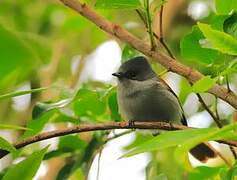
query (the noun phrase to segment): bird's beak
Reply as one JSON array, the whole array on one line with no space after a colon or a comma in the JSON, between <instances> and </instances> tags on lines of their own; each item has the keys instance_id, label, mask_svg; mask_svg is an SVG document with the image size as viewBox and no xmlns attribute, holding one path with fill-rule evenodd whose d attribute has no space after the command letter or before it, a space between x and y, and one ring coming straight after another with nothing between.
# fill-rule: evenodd
<instances>
[{"instance_id":1,"label":"bird's beak","mask_svg":"<svg viewBox=\"0 0 237 180\"><path fill-rule=\"evenodd\" d=\"M115 72L117 73L113 73L112 75L118 78L119 78L123 77L123 73L119 72Z\"/></svg>"}]
</instances>

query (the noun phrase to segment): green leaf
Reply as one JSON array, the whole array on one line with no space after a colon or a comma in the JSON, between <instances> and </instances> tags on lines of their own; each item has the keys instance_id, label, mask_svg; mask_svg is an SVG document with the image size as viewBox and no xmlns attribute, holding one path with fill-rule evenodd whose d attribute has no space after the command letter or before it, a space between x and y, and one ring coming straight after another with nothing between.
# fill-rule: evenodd
<instances>
[{"instance_id":1,"label":"green leaf","mask_svg":"<svg viewBox=\"0 0 237 180\"><path fill-rule=\"evenodd\" d=\"M49 120L55 116L57 116L57 114L55 114L55 111L50 111L43 114L43 115L36 119L34 119L28 122L27 124L27 128L31 129L31 131L26 131L21 138L23 139L29 137L30 137L37 134L38 133L43 129L45 125Z\"/></svg>"},{"instance_id":2,"label":"green leaf","mask_svg":"<svg viewBox=\"0 0 237 180\"><path fill-rule=\"evenodd\" d=\"M229 16L227 15L215 15L217 16L213 16L211 19L211 22L210 23L212 28L216 30L223 31L223 25L225 21Z\"/></svg>"},{"instance_id":3,"label":"green leaf","mask_svg":"<svg viewBox=\"0 0 237 180\"><path fill-rule=\"evenodd\" d=\"M191 86L189 82L185 79L182 79L180 82L180 88L179 99L181 103L182 104L183 104L190 93Z\"/></svg>"},{"instance_id":4,"label":"green leaf","mask_svg":"<svg viewBox=\"0 0 237 180\"><path fill-rule=\"evenodd\" d=\"M5 150L11 153L16 154L17 151L15 147L10 143L6 140L4 138L0 137L0 148L1 150Z\"/></svg>"},{"instance_id":5,"label":"green leaf","mask_svg":"<svg viewBox=\"0 0 237 180\"><path fill-rule=\"evenodd\" d=\"M70 175L69 179L73 179L74 178L80 180L86 179L85 174L85 172L81 169L83 168L78 168L77 170Z\"/></svg>"},{"instance_id":6,"label":"green leaf","mask_svg":"<svg viewBox=\"0 0 237 180\"><path fill-rule=\"evenodd\" d=\"M155 137L150 133L147 134L136 132L136 138L128 145L123 148L123 149L127 151L135 148L136 146L141 144L145 142L146 141L153 139Z\"/></svg>"},{"instance_id":7,"label":"green leaf","mask_svg":"<svg viewBox=\"0 0 237 180\"><path fill-rule=\"evenodd\" d=\"M228 125L223 128L220 129L214 128L208 132L204 133L203 132L198 134L197 136L192 136L192 139L188 138L180 144L177 147L175 151L175 157L178 163L183 164L187 164L188 158L187 153L190 149L194 147L198 144L202 142L206 142L210 140L213 140L226 139L226 137L228 137L227 140L228 139L232 136L234 136L236 139L236 133L232 133L232 129L233 130L237 128L237 124L236 123L234 124ZM189 169L190 167L185 166L186 169ZM230 136L229 134L230 132Z\"/></svg>"},{"instance_id":8,"label":"green leaf","mask_svg":"<svg viewBox=\"0 0 237 180\"><path fill-rule=\"evenodd\" d=\"M4 124L0 124L0 129L8 129L19 130L23 130L32 131L32 129L24 127L14 125Z\"/></svg>"},{"instance_id":9,"label":"green leaf","mask_svg":"<svg viewBox=\"0 0 237 180\"><path fill-rule=\"evenodd\" d=\"M23 32L25 33L19 33L19 37L20 35L28 45L29 44L32 49L37 55L40 59L42 63L47 63L52 59L50 59L52 55L52 47L47 38L34 33L27 33Z\"/></svg>"},{"instance_id":10,"label":"green leaf","mask_svg":"<svg viewBox=\"0 0 237 180\"><path fill-rule=\"evenodd\" d=\"M236 178L237 176L237 164L235 161L235 164L228 170L226 175L226 179L229 179L227 180L231 179L231 180Z\"/></svg>"},{"instance_id":11,"label":"green leaf","mask_svg":"<svg viewBox=\"0 0 237 180\"><path fill-rule=\"evenodd\" d=\"M135 9L140 7L140 5L141 5L139 0L97 0L95 6L96 8L105 9Z\"/></svg>"},{"instance_id":12,"label":"green leaf","mask_svg":"<svg viewBox=\"0 0 237 180\"><path fill-rule=\"evenodd\" d=\"M237 1L235 0L215 0L216 10L218 14L228 14L233 10L237 9Z\"/></svg>"},{"instance_id":13,"label":"green leaf","mask_svg":"<svg viewBox=\"0 0 237 180\"><path fill-rule=\"evenodd\" d=\"M0 100L3 99L14 97L23 95L33 93L40 92L48 89L51 87L41 87L43 88L38 88L24 91L20 91L8 93L6 94L0 95Z\"/></svg>"},{"instance_id":14,"label":"green leaf","mask_svg":"<svg viewBox=\"0 0 237 180\"><path fill-rule=\"evenodd\" d=\"M76 160L72 160L72 161L67 162L60 170L58 173L56 178L54 179L57 180L64 180L69 178L75 169Z\"/></svg>"},{"instance_id":15,"label":"green leaf","mask_svg":"<svg viewBox=\"0 0 237 180\"><path fill-rule=\"evenodd\" d=\"M226 33L217 30L213 30L210 26L210 25L205 24L201 23L198 23L198 25L200 29L204 35L210 42L212 46L212 48L218 50L223 53L231 55L237 55L237 40L230 35Z\"/></svg>"},{"instance_id":16,"label":"green leaf","mask_svg":"<svg viewBox=\"0 0 237 180\"><path fill-rule=\"evenodd\" d=\"M48 147L45 148L39 151L35 152L28 157L26 159L15 165L11 168L8 170L3 178L3 180L16 180L20 178L22 180L32 180L37 171L46 152Z\"/></svg>"},{"instance_id":17,"label":"green leaf","mask_svg":"<svg viewBox=\"0 0 237 180\"><path fill-rule=\"evenodd\" d=\"M225 32L231 35L235 38L237 39L237 14L236 12L232 14L229 18L225 20L223 26L224 32Z\"/></svg>"},{"instance_id":18,"label":"green leaf","mask_svg":"<svg viewBox=\"0 0 237 180\"><path fill-rule=\"evenodd\" d=\"M207 128L205 129L191 129L183 130L166 132L146 141L139 144L134 148L125 154L123 157L127 157L135 155L141 153L149 151L160 150L165 149L170 147L174 147L180 144L188 139L191 139L196 136L202 133L206 134L207 133L214 131L215 130L211 128Z\"/></svg>"},{"instance_id":19,"label":"green leaf","mask_svg":"<svg viewBox=\"0 0 237 180\"><path fill-rule=\"evenodd\" d=\"M233 74L237 73L237 60L236 62L235 60L231 62L225 70L220 73L221 76L230 75L228 74Z\"/></svg>"},{"instance_id":20,"label":"green leaf","mask_svg":"<svg viewBox=\"0 0 237 180\"><path fill-rule=\"evenodd\" d=\"M101 100L96 92L86 89L80 89L77 94L76 97L76 99L73 106L75 114L79 116L101 115L105 112L106 107L104 102Z\"/></svg>"},{"instance_id":21,"label":"green leaf","mask_svg":"<svg viewBox=\"0 0 237 180\"><path fill-rule=\"evenodd\" d=\"M117 92L115 91L113 91L108 98L108 103L111 115L111 119L115 121L121 121L121 118L119 112L117 98Z\"/></svg>"},{"instance_id":22,"label":"green leaf","mask_svg":"<svg viewBox=\"0 0 237 180\"><path fill-rule=\"evenodd\" d=\"M36 104L33 109L32 114L32 118L34 119L38 118L43 114L51 110L64 107L71 103L73 99L74 98L67 98L69 99L64 99L54 103L46 103L40 102L36 103Z\"/></svg>"},{"instance_id":23,"label":"green leaf","mask_svg":"<svg viewBox=\"0 0 237 180\"><path fill-rule=\"evenodd\" d=\"M0 82L3 80L11 73L18 69L19 73L14 77L16 82L24 79L30 75L30 74L37 65L39 61L38 57L34 53L30 47L19 37L14 33L4 27L0 24L0 53Z\"/></svg>"},{"instance_id":24,"label":"green leaf","mask_svg":"<svg viewBox=\"0 0 237 180\"><path fill-rule=\"evenodd\" d=\"M87 143L79 138L78 135L69 135L61 137L59 143L58 148L60 149L64 149L77 150L82 149L86 147Z\"/></svg>"},{"instance_id":25,"label":"green leaf","mask_svg":"<svg viewBox=\"0 0 237 180\"><path fill-rule=\"evenodd\" d=\"M202 48L199 42L200 42L201 39L204 39L204 37L202 33L198 28L197 26L194 26L191 33L187 35L181 40L180 44L181 50L181 54L184 58L199 62L208 64L213 63L213 60L217 57L218 53L216 50L209 49L205 48Z\"/></svg>"},{"instance_id":26,"label":"green leaf","mask_svg":"<svg viewBox=\"0 0 237 180\"><path fill-rule=\"evenodd\" d=\"M209 76L204 76L203 78L194 83L190 90L192 91L190 92L201 93L199 92L204 92L208 90L215 85L216 81L216 79L209 78L211 77Z\"/></svg>"},{"instance_id":27,"label":"green leaf","mask_svg":"<svg viewBox=\"0 0 237 180\"><path fill-rule=\"evenodd\" d=\"M194 171L189 173L188 175L188 179L193 180L209 179L214 179L215 176L218 175L219 171L220 171L220 167L211 167L201 166L196 168L195 167Z\"/></svg>"},{"instance_id":28,"label":"green leaf","mask_svg":"<svg viewBox=\"0 0 237 180\"><path fill-rule=\"evenodd\" d=\"M49 160L49 159L61 156L65 155L64 156L64 158L67 154L65 153L68 153L70 157L71 153L72 152L67 150L61 149L57 149L52 151L51 151L45 154L44 159L45 160Z\"/></svg>"}]
</instances>

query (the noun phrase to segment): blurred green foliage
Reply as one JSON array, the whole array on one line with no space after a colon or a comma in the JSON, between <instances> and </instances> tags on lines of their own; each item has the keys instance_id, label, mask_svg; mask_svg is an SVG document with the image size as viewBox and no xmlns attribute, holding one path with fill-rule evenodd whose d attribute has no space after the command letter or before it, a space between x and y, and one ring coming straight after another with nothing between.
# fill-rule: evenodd
<instances>
[{"instance_id":1,"label":"blurred green foliage","mask_svg":"<svg viewBox=\"0 0 237 180\"><path fill-rule=\"evenodd\" d=\"M0 128L10 132L20 140L39 134L46 127L53 124L57 128L66 127L82 123L98 123L110 121L121 121L117 101L116 88L105 82L98 82L91 80L77 83L80 79L80 74L86 62L82 60L89 56L104 42L112 38L95 25L56 1L5 0L0 2ZM171 21L165 33L165 39L173 52L182 62L202 72L205 76L191 86L185 79L181 79L179 96L181 103L185 103L190 93L195 92L204 93L216 83L225 86L228 78L231 87L236 88L236 83L237 64L236 60L237 48L237 4L236 0L216 0L212 2L214 10L207 6L209 13L207 17L197 20L192 19L187 13L186 7L193 1L184 1L182 8L171 17L164 17L164 22ZM229 125L222 129L211 128L169 132L162 132L158 137L153 137L149 134L136 133L136 139L124 148L127 153L123 156L129 156L144 152L149 152L152 158L146 169L146 180L161 179L233 179L236 175L236 163L230 168L225 165L217 167L203 167L191 168L187 155L188 150L203 141L222 139L236 140L235 125ZM14 159L21 157L26 157L26 159L14 165L9 164L0 174L3 179L16 179L21 176L28 180L33 178L43 160L50 165L52 159L58 158L64 161L60 169L55 170L55 179L86 179L92 162L95 156L104 146L108 139L109 131L93 132L80 135L69 135L60 137L56 149L41 149L40 144L32 145L17 151L0 133L0 149L9 151ZM149 39L146 27L134 9L138 9L145 18L147 11L143 8L144 0L102 0L92 1L86 0L85 2L106 18L124 27L132 33L145 41ZM133 57L141 54L128 45L122 42L118 42L122 50L122 63ZM30 103L27 109L19 111L14 108L15 99L13 97L30 94ZM152 12L151 16L154 23L161 5L168 6L167 1L153 0L150 4ZM81 57L76 75L71 72L72 61L77 56ZM220 114L221 119L229 122L233 121L232 114ZM25 83L30 84L30 90L18 90ZM212 110L216 110L216 103L212 101L209 106ZM164 69L159 66L154 66L157 73ZM194 114L204 110L199 106ZM175 0L170 6L176 7Z\"/></svg>"}]
</instances>

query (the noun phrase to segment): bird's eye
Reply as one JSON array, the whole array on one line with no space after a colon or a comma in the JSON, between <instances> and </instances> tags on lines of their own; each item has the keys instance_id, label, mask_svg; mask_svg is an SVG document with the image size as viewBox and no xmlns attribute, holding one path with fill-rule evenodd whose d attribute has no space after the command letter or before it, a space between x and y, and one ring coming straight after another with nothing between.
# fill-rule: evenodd
<instances>
[{"instance_id":1,"label":"bird's eye","mask_svg":"<svg viewBox=\"0 0 237 180\"><path fill-rule=\"evenodd\" d=\"M136 77L137 75L137 73L133 71L129 71L128 74L127 72L128 78L132 79Z\"/></svg>"}]
</instances>

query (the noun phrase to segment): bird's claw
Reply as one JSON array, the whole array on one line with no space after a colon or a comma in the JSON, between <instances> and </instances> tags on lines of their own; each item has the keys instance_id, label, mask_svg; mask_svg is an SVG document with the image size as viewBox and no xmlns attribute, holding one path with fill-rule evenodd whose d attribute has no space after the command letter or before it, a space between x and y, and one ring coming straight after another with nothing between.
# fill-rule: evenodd
<instances>
[{"instance_id":1,"label":"bird's claw","mask_svg":"<svg viewBox=\"0 0 237 180\"><path fill-rule=\"evenodd\" d=\"M134 127L135 123L135 121L133 120L129 120L128 123L129 127Z\"/></svg>"}]
</instances>

